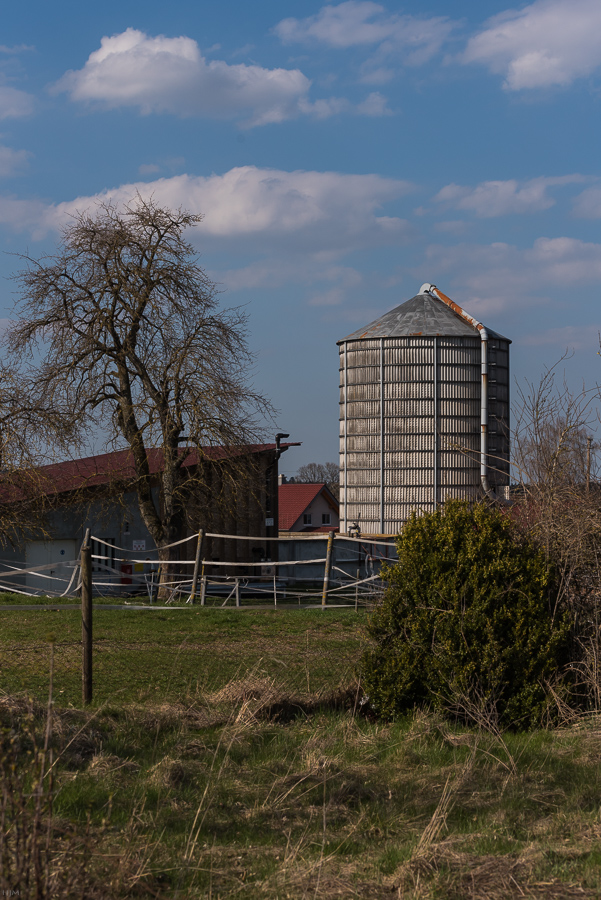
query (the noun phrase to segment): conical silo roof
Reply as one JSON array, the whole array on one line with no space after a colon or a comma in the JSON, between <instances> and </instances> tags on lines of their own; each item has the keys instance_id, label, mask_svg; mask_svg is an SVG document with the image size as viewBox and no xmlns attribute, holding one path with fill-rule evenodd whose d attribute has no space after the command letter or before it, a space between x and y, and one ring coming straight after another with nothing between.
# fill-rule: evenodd
<instances>
[{"instance_id":1,"label":"conical silo roof","mask_svg":"<svg viewBox=\"0 0 601 900\"><path fill-rule=\"evenodd\" d=\"M420 293L369 324L337 342L339 344L349 341L379 338L390 338L406 336L474 336L479 334L478 330L437 297L430 293ZM493 330L485 327L489 337L496 339L509 340Z\"/></svg>"}]
</instances>

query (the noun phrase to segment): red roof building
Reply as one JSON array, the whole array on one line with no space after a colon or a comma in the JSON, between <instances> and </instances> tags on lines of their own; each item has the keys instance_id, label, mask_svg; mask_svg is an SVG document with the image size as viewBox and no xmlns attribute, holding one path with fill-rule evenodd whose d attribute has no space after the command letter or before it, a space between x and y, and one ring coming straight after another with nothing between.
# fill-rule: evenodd
<instances>
[{"instance_id":1,"label":"red roof building","mask_svg":"<svg viewBox=\"0 0 601 900\"><path fill-rule=\"evenodd\" d=\"M278 487L279 532L326 532L339 530L339 504L325 483L282 483Z\"/></svg>"},{"instance_id":2,"label":"red roof building","mask_svg":"<svg viewBox=\"0 0 601 900\"><path fill-rule=\"evenodd\" d=\"M132 452L128 449L42 466L37 471L42 491L46 494L57 494L108 485L126 485L135 481L135 471ZM276 451L276 443L265 443L233 448L227 448L219 446L202 448L200 452L195 448L179 451L182 455L186 453L183 467L194 467L201 459L207 462L224 460L241 455L253 456L258 454ZM156 448L151 448L146 451L151 476L159 474L163 467L163 450ZM282 443L280 448L284 449L300 445L297 443Z\"/></svg>"}]
</instances>

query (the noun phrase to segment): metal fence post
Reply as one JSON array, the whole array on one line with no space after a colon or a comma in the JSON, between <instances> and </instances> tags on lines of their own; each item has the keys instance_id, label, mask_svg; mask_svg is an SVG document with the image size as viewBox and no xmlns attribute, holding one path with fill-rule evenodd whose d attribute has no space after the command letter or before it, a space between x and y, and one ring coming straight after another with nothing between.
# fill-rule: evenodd
<instances>
[{"instance_id":1,"label":"metal fence post","mask_svg":"<svg viewBox=\"0 0 601 900\"><path fill-rule=\"evenodd\" d=\"M92 577L92 565L90 541L90 530L89 527L86 531L80 557L81 567L81 597L82 619L82 697L84 706L92 701L93 687L92 656L93 638Z\"/></svg>"},{"instance_id":2,"label":"metal fence post","mask_svg":"<svg viewBox=\"0 0 601 900\"><path fill-rule=\"evenodd\" d=\"M204 536L204 529L199 529L198 536L195 561L190 595L188 599L188 603L194 604L203 552Z\"/></svg>"},{"instance_id":3,"label":"metal fence post","mask_svg":"<svg viewBox=\"0 0 601 900\"><path fill-rule=\"evenodd\" d=\"M201 579L201 599L200 597L201 606L205 605L206 596L207 582L207 577L203 572ZM204 571L204 566L203 569Z\"/></svg>"},{"instance_id":4,"label":"metal fence post","mask_svg":"<svg viewBox=\"0 0 601 900\"><path fill-rule=\"evenodd\" d=\"M240 607L240 599L239 582L239 578L235 578L235 597L236 607Z\"/></svg>"},{"instance_id":5,"label":"metal fence post","mask_svg":"<svg viewBox=\"0 0 601 900\"><path fill-rule=\"evenodd\" d=\"M333 547L334 539L334 532L330 532L328 537L326 557L322 595L322 608L325 608L327 601L327 593L331 570L332 564Z\"/></svg>"}]
</instances>

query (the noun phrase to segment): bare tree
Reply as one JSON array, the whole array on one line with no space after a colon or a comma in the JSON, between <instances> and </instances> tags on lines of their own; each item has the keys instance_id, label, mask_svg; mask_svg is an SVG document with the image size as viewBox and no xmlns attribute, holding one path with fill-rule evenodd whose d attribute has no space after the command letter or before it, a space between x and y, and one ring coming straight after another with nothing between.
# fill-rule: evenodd
<instances>
[{"instance_id":1,"label":"bare tree","mask_svg":"<svg viewBox=\"0 0 601 900\"><path fill-rule=\"evenodd\" d=\"M520 485L516 510L526 528L537 538L560 571L562 582L562 599L579 602L588 594L599 591L599 551L601 547L601 511L599 492L596 480L596 444L594 440L594 429L598 422L598 389L573 391L565 383L557 385L557 376L561 361L546 371L538 383L529 383L518 391L518 405L513 442L513 464L519 475Z\"/></svg>"},{"instance_id":2,"label":"bare tree","mask_svg":"<svg viewBox=\"0 0 601 900\"><path fill-rule=\"evenodd\" d=\"M518 393L518 405L513 443L513 464L519 475L520 485L514 488L512 513L527 532L539 542L559 577L558 605L562 614L568 609L573 625L573 657L574 690L597 709L601 708L601 636L599 614L601 599L601 486L598 482L596 430L599 424L599 388L572 391L566 383L558 382L558 372L563 359L546 371L538 383L528 383Z\"/></svg>"},{"instance_id":3,"label":"bare tree","mask_svg":"<svg viewBox=\"0 0 601 900\"><path fill-rule=\"evenodd\" d=\"M195 479L202 480L205 447L225 446L231 460L259 436L262 417L272 411L269 402L249 384L248 377L253 358L246 341L246 316L238 309L218 309L216 287L199 265L183 233L202 219L197 215L162 208L139 197L122 211L111 203L100 204L93 212L79 214L64 228L57 254L38 260L25 256L26 268L15 276L22 292L15 323L4 341L15 369L20 373L20 386L38 409L59 409L73 445L82 444L90 431L104 433L107 448L130 448L135 474L134 484L142 518L158 548L179 538ZM147 450L160 447L163 459L158 498L154 492ZM174 558L167 550L159 555L164 563ZM198 465L189 467L191 453Z\"/></svg>"},{"instance_id":4,"label":"bare tree","mask_svg":"<svg viewBox=\"0 0 601 900\"><path fill-rule=\"evenodd\" d=\"M340 470L338 464L334 462L318 463L313 462L300 467L296 477L296 481L302 483L325 483L337 499L339 495L339 476Z\"/></svg>"},{"instance_id":5,"label":"bare tree","mask_svg":"<svg viewBox=\"0 0 601 900\"><path fill-rule=\"evenodd\" d=\"M40 466L51 458L49 454L67 446L68 430L61 426L62 418L60 410L41 408L20 382L13 368L0 363L0 546L17 545L26 536L33 539L46 536L45 515L49 506L48 485Z\"/></svg>"}]
</instances>

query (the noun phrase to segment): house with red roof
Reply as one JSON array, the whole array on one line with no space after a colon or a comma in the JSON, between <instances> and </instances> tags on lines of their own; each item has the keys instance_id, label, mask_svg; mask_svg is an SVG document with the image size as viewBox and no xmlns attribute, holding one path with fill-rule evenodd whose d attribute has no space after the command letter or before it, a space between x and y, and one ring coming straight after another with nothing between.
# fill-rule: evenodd
<instances>
[{"instance_id":1,"label":"house with red roof","mask_svg":"<svg viewBox=\"0 0 601 900\"><path fill-rule=\"evenodd\" d=\"M282 476L278 489L279 527L279 533L304 532L337 532L339 528L339 503L325 483L306 483L286 482Z\"/></svg>"}]
</instances>

